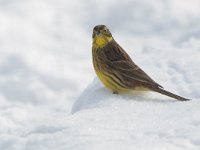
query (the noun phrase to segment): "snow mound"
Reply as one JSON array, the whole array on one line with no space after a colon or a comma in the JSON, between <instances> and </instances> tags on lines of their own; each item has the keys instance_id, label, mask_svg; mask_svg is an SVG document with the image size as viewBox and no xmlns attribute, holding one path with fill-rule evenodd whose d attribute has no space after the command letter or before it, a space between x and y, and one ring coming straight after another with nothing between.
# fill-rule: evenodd
<instances>
[{"instance_id":1,"label":"snow mound","mask_svg":"<svg viewBox=\"0 0 200 150\"><path fill-rule=\"evenodd\" d=\"M138 92L132 91L134 92L128 93L112 94L112 91L109 90L103 86L97 78L95 78L91 84L87 87L75 102L72 108L72 113L78 112L78 111L86 109L90 109L99 107L105 104L108 105L107 103L113 100L114 99L115 101L120 100L126 100L145 101L159 103L173 102L177 100L175 100L170 98L159 94L158 93L137 91ZM163 101L162 99L163 97Z\"/></svg>"},{"instance_id":2,"label":"snow mound","mask_svg":"<svg viewBox=\"0 0 200 150\"><path fill-rule=\"evenodd\" d=\"M81 138L80 144L86 142L84 146L89 147L96 150L101 149L107 149L111 150L122 149L170 149L198 149L200 146L200 122L198 118L200 115L199 107L200 107L199 101L195 100L184 102L177 101L152 93L144 94L140 93L124 94L115 95L110 91L103 87L103 85L95 78L93 82L87 87L74 104L72 108L72 114L73 122L75 125L79 124L78 130L80 132L78 136L81 137L85 134L85 138Z\"/></svg>"}]
</instances>

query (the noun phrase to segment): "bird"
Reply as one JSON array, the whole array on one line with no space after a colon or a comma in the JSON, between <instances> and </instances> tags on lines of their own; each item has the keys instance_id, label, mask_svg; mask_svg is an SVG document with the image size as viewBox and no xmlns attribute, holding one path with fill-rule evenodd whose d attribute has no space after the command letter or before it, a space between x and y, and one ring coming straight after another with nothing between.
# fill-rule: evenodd
<instances>
[{"instance_id":1,"label":"bird","mask_svg":"<svg viewBox=\"0 0 200 150\"><path fill-rule=\"evenodd\" d=\"M131 58L126 52L115 40L112 35L112 34L108 28L104 25L97 25L93 28L92 41L92 52L93 66L97 76L104 85L114 93L112 94L118 94L124 92L139 91L137 90L158 92L159 93L170 97L180 101L186 101L191 99L185 98L183 97L168 91L164 89L161 85L157 83L146 73L137 65L135 64Z\"/></svg>"}]
</instances>

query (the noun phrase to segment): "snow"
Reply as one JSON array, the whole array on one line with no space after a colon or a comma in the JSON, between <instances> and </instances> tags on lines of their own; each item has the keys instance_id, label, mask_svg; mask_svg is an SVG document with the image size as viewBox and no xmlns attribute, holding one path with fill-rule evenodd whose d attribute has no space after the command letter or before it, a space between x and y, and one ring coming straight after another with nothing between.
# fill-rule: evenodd
<instances>
[{"instance_id":1,"label":"snow","mask_svg":"<svg viewBox=\"0 0 200 150\"><path fill-rule=\"evenodd\" d=\"M87 136L94 136L91 138L98 138L93 142L87 145L92 146L95 144L95 149L167 149L198 149L200 137L199 136L200 126L198 116L200 115L199 108L200 105L197 100L186 102L181 102L173 100L163 96L162 99L159 95L151 93L147 94L138 93L117 95L113 95L102 86L96 78L77 100L72 109L73 116L79 121L82 120L83 122L81 129L87 132ZM85 141L86 143L86 139L81 139ZM89 147L85 149L90 149ZM148 95L152 94L152 96Z\"/></svg>"},{"instance_id":2,"label":"snow","mask_svg":"<svg viewBox=\"0 0 200 150\"><path fill-rule=\"evenodd\" d=\"M0 150L44 150L48 149L55 150L99 150L103 149L114 150L131 150L135 149L148 150L156 149L163 150L173 150L200 149L200 105L199 101L200 95L200 71L199 67L200 61L200 12L199 7L200 1L196 0L185 1L177 0L156 0L152 1L144 0L124 1L120 2L103 0L99 1L81 0L73 1L63 0L51 1L43 0L39 1L31 0L0 0L0 7L0 134ZM192 101L180 102L159 94L151 92L145 93L139 93L135 92L127 94L114 95L99 82L93 70L91 52L91 40L92 28L98 24L105 24L109 27L115 38L137 64L157 82L162 85L165 89L185 97L193 99Z\"/></svg>"}]
</instances>

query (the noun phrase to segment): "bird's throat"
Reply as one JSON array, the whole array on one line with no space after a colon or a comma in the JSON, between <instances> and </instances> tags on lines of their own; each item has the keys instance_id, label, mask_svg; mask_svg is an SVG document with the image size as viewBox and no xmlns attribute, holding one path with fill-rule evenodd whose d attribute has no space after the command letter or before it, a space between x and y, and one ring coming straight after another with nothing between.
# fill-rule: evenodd
<instances>
[{"instance_id":1,"label":"bird's throat","mask_svg":"<svg viewBox=\"0 0 200 150\"><path fill-rule=\"evenodd\" d=\"M111 41L114 39L111 37L102 36L98 36L94 38L93 43L94 44L96 48L101 48L105 46Z\"/></svg>"}]
</instances>

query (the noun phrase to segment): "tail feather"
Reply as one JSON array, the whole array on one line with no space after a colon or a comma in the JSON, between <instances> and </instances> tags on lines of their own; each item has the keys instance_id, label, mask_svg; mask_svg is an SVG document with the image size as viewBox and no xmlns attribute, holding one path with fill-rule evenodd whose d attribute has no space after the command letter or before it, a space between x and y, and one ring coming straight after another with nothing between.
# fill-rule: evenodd
<instances>
[{"instance_id":1,"label":"tail feather","mask_svg":"<svg viewBox=\"0 0 200 150\"><path fill-rule=\"evenodd\" d=\"M152 89L152 90L161 94L164 94L165 95L173 98L181 101L186 101L191 100L186 98L185 98L172 93L163 89L159 88L154 88L156 89Z\"/></svg>"}]
</instances>

